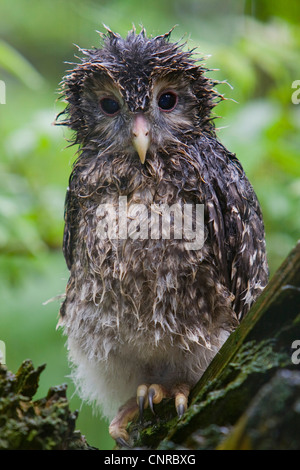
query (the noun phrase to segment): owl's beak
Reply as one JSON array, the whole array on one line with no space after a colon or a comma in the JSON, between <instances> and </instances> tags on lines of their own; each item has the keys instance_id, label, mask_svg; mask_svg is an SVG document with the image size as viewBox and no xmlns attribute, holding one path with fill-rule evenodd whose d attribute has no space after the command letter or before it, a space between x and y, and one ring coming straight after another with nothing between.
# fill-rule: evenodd
<instances>
[{"instance_id":1,"label":"owl's beak","mask_svg":"<svg viewBox=\"0 0 300 470\"><path fill-rule=\"evenodd\" d=\"M132 133L133 137L132 138L132 143L134 147L138 154L142 164L144 164L146 157L147 150L149 149L150 143L150 125L146 118L141 113L135 116L133 124Z\"/></svg>"}]
</instances>

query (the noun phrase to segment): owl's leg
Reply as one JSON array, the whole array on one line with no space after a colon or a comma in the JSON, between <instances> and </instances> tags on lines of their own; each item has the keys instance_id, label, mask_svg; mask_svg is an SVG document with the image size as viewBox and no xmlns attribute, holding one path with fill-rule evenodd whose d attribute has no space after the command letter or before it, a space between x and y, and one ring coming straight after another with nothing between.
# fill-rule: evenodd
<instances>
[{"instance_id":1,"label":"owl's leg","mask_svg":"<svg viewBox=\"0 0 300 470\"><path fill-rule=\"evenodd\" d=\"M137 402L139 406L139 411L141 420L143 415L143 410L149 406L154 414L154 409L153 404L157 404L161 402L163 398L169 398L174 397L175 401L175 405L178 416L181 418L185 412L187 408L190 386L186 384L179 384L175 386L170 390L167 390L164 386L157 384L153 384L149 386L147 384L143 384L138 387L137 392Z\"/></svg>"},{"instance_id":2,"label":"owl's leg","mask_svg":"<svg viewBox=\"0 0 300 470\"><path fill-rule=\"evenodd\" d=\"M125 447L129 447L127 441L129 440L129 436L126 430L128 423L134 419L138 415L139 409L135 396L127 401L124 405L120 407L117 414L110 424L109 427L109 432L111 436L120 446Z\"/></svg>"}]
</instances>

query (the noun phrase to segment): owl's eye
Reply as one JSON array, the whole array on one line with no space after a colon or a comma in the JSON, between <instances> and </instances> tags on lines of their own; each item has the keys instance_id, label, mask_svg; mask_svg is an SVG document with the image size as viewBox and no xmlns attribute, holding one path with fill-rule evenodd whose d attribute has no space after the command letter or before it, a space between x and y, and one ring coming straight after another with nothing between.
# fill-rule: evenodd
<instances>
[{"instance_id":1,"label":"owl's eye","mask_svg":"<svg viewBox=\"0 0 300 470\"><path fill-rule=\"evenodd\" d=\"M173 110L176 107L178 99L177 95L173 92L169 91L161 94L158 100L158 104L159 108L163 111L169 112Z\"/></svg>"},{"instance_id":2,"label":"owl's eye","mask_svg":"<svg viewBox=\"0 0 300 470\"><path fill-rule=\"evenodd\" d=\"M113 116L117 114L120 110L120 105L118 101L112 98L111 98L105 97L107 98L102 98L100 101L100 106L103 112L108 115L111 116Z\"/></svg>"}]
</instances>

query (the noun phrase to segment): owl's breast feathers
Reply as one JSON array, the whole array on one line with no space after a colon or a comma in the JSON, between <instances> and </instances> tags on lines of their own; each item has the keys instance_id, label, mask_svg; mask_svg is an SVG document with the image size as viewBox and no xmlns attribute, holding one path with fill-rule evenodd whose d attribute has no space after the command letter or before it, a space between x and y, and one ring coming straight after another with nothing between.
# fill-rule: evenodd
<instances>
[{"instance_id":1,"label":"owl's breast feathers","mask_svg":"<svg viewBox=\"0 0 300 470\"><path fill-rule=\"evenodd\" d=\"M219 345L218 338L222 331L231 332L267 283L268 271L265 252L264 230L260 209L256 196L237 159L212 137L203 135L193 145L173 148L148 156L144 167L135 156L102 154L95 157L93 152L84 151L74 167L66 200L64 253L71 272L65 300L61 310L62 320L69 336L77 338L83 349L87 347L86 336L94 337L93 356L105 357L114 351L117 344L130 344L135 348L141 342L157 347L176 344L183 350L192 350L195 344L210 348ZM118 206L120 196L127 199L129 209L132 204L141 204L148 208L152 205L203 204L205 217L204 244L199 250L187 250L184 240L174 239L128 237L124 238L99 236L99 229L104 214L98 208Z\"/></svg>"}]
</instances>

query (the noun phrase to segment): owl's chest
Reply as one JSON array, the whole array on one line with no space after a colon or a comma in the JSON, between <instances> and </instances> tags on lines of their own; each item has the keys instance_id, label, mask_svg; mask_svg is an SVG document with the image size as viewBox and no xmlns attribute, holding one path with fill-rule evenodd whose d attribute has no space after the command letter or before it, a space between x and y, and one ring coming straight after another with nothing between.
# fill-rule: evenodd
<instances>
[{"instance_id":1,"label":"owl's chest","mask_svg":"<svg viewBox=\"0 0 300 470\"><path fill-rule=\"evenodd\" d=\"M180 338L188 327L196 339L200 334L194 332L195 319L201 310L205 320L210 303L215 299L215 273L211 257L211 247L207 237L207 229L204 223L204 207L191 198L189 193L184 191L178 192L178 188L172 185L165 184L160 192L153 185L141 186L131 193L126 194L111 190L100 193L98 198L83 199L77 234L77 244L74 251L75 263L73 264L69 300L71 310L72 298L71 291L78 302L78 311L82 313L83 321L93 324L93 330L120 336L121 344L144 337L146 331L149 336L151 344L158 344L167 331L173 337Z\"/></svg>"},{"instance_id":2,"label":"owl's chest","mask_svg":"<svg viewBox=\"0 0 300 470\"><path fill-rule=\"evenodd\" d=\"M136 275L142 271L156 271L156 267L162 263L183 261L183 257L190 252L199 252L202 257L204 243L206 236L204 221L204 205L193 201L190 196L183 191L179 194L177 188L171 184L165 184L162 192L151 186L143 186L128 194L123 194L118 191L108 191L100 197L87 202L80 225L81 240L85 241L82 247L92 264L98 268L102 266L110 266L114 275L122 276L125 269L134 270Z\"/></svg>"},{"instance_id":3,"label":"owl's chest","mask_svg":"<svg viewBox=\"0 0 300 470\"><path fill-rule=\"evenodd\" d=\"M73 274L78 290L82 291L81 297L98 306L102 312L107 312L117 320L141 328L140 321L150 320L154 314L164 322L168 314L172 316L182 308L183 298L192 298L195 294L194 284L199 285L199 267L203 260L209 256L209 245L204 242L206 236L203 217L203 206L192 203L184 192L179 196L173 186L165 185L162 192L155 191L152 186L139 188L131 194L123 195L116 191L108 191L97 199L84 201L86 205L80 220L77 246L75 250L76 258L73 268ZM137 325L132 321L136 316ZM207 279L207 271L202 275Z\"/></svg>"}]
</instances>

